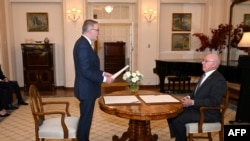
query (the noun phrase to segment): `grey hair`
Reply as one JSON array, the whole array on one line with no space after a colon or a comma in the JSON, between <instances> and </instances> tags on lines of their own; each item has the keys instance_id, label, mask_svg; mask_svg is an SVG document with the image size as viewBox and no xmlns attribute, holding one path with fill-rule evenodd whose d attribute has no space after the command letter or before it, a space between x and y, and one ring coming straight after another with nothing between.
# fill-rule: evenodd
<instances>
[{"instance_id":1,"label":"grey hair","mask_svg":"<svg viewBox=\"0 0 250 141\"><path fill-rule=\"evenodd\" d=\"M92 27L96 24L98 24L98 22L94 20L88 19L86 20L85 20L83 25L82 28L82 33L84 33L88 31L90 27Z\"/></svg>"}]
</instances>

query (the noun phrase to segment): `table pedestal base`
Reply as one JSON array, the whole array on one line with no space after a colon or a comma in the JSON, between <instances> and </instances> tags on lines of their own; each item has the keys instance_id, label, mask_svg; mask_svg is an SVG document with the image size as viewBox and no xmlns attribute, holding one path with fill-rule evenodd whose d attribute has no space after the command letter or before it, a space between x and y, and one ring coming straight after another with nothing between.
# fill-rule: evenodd
<instances>
[{"instance_id":1,"label":"table pedestal base","mask_svg":"<svg viewBox=\"0 0 250 141\"><path fill-rule=\"evenodd\" d=\"M129 139L128 141L157 141L158 137L159 136L155 134L153 135L151 134L150 121L133 120L130 120L129 122L129 126L127 131L123 133L122 137L119 138L118 136L114 135L112 139L114 141L126 141L128 139Z\"/></svg>"}]
</instances>

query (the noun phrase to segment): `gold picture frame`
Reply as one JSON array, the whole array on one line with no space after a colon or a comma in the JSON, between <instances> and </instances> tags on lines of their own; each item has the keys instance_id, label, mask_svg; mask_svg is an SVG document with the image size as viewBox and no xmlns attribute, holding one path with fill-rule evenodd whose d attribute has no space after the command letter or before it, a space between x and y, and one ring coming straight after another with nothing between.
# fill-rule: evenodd
<instances>
[{"instance_id":1,"label":"gold picture frame","mask_svg":"<svg viewBox=\"0 0 250 141\"><path fill-rule=\"evenodd\" d=\"M172 31L191 31L191 26L192 14L190 13L173 13L172 20Z\"/></svg>"},{"instance_id":2,"label":"gold picture frame","mask_svg":"<svg viewBox=\"0 0 250 141\"><path fill-rule=\"evenodd\" d=\"M172 33L172 51L179 51L190 50L190 33Z\"/></svg>"},{"instance_id":3,"label":"gold picture frame","mask_svg":"<svg viewBox=\"0 0 250 141\"><path fill-rule=\"evenodd\" d=\"M25 14L27 15L27 31L30 32L48 32L49 30L48 17L48 13L29 13Z\"/></svg>"},{"instance_id":4,"label":"gold picture frame","mask_svg":"<svg viewBox=\"0 0 250 141\"><path fill-rule=\"evenodd\" d=\"M250 14L244 14L244 24L250 26Z\"/></svg>"}]
</instances>

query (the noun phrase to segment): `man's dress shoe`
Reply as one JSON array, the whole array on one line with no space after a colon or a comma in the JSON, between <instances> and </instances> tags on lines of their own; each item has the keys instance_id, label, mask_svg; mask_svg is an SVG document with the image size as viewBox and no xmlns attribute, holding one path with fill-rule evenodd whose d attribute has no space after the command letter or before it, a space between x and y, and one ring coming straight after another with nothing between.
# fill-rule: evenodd
<instances>
[{"instance_id":1,"label":"man's dress shoe","mask_svg":"<svg viewBox=\"0 0 250 141\"><path fill-rule=\"evenodd\" d=\"M10 104L4 109L9 110L15 110L19 108L13 105Z\"/></svg>"},{"instance_id":2,"label":"man's dress shoe","mask_svg":"<svg viewBox=\"0 0 250 141\"><path fill-rule=\"evenodd\" d=\"M3 115L0 114L0 117L6 117L10 115L11 114L7 113Z\"/></svg>"},{"instance_id":3,"label":"man's dress shoe","mask_svg":"<svg viewBox=\"0 0 250 141\"><path fill-rule=\"evenodd\" d=\"M18 105L28 105L28 103L27 103L23 101L24 102L18 102Z\"/></svg>"}]
</instances>

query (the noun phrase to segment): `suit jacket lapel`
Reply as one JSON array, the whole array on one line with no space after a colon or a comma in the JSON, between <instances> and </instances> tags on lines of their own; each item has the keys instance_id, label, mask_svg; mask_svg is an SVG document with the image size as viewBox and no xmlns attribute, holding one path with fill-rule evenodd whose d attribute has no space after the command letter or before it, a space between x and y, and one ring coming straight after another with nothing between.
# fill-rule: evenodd
<instances>
[{"instance_id":1,"label":"suit jacket lapel","mask_svg":"<svg viewBox=\"0 0 250 141\"><path fill-rule=\"evenodd\" d=\"M196 94L195 95L199 94L199 92L205 85L206 87L206 83L207 83L213 78L216 71L214 71L211 75L207 77L204 81L196 91Z\"/></svg>"}]
</instances>

